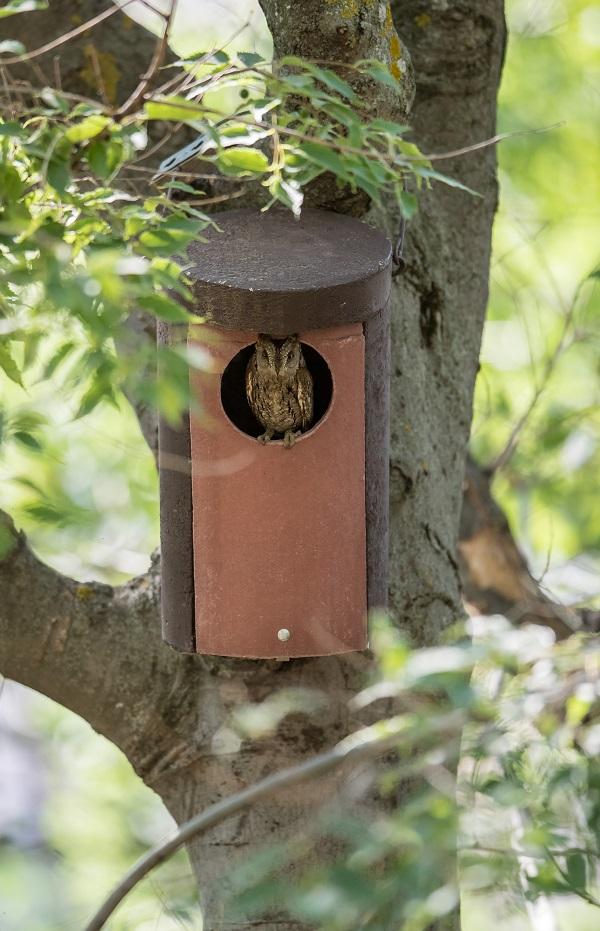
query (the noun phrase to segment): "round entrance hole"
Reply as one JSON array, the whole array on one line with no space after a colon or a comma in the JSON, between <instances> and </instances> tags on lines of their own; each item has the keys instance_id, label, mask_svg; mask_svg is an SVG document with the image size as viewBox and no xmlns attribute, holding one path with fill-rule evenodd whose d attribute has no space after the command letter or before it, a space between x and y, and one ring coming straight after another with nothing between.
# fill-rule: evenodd
<instances>
[{"instance_id":1,"label":"round entrance hole","mask_svg":"<svg viewBox=\"0 0 600 931\"><path fill-rule=\"evenodd\" d=\"M256 438L263 433L265 429L255 417L249 405L246 394L245 378L247 365L254 352L254 343L239 351L231 360L224 371L221 380L221 403L228 418L239 430L252 437ZM324 358L310 345L301 342L302 350L306 365L313 378L314 400L314 414L309 430L313 429L324 416L330 405L333 392L333 379L329 368ZM273 340L277 344L281 344L284 340ZM274 439L281 439L280 435L276 434Z\"/></svg>"}]
</instances>

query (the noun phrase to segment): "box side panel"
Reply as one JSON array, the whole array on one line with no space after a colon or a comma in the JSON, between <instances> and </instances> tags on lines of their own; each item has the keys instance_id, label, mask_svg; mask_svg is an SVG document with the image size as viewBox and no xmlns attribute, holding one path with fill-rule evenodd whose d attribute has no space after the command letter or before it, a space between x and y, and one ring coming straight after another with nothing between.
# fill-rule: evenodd
<instances>
[{"instance_id":1,"label":"box side panel","mask_svg":"<svg viewBox=\"0 0 600 931\"><path fill-rule=\"evenodd\" d=\"M178 427L173 427L161 418L159 422L160 517L161 559L161 611L163 639L180 652L195 652L194 595L194 576L192 534L192 497L189 418L186 413ZM158 345L170 345L178 341L186 341L187 327L158 323Z\"/></svg>"},{"instance_id":2,"label":"box side panel","mask_svg":"<svg viewBox=\"0 0 600 931\"><path fill-rule=\"evenodd\" d=\"M313 347L326 361L333 377L333 398L324 418L288 450L279 442L263 445L237 429L225 415L220 402L220 379L194 374L192 386L204 413L191 419L194 559L197 651L212 654L263 658L326 655L366 648L366 533L365 524L364 337L360 323L340 329L312 331L300 335L301 341ZM219 341L209 343L218 368L222 371L239 350L255 340L255 335L221 330ZM283 629L290 631L289 640L281 642L277 633Z\"/></svg>"},{"instance_id":3,"label":"box side panel","mask_svg":"<svg viewBox=\"0 0 600 931\"><path fill-rule=\"evenodd\" d=\"M387 607L388 600L389 494L390 364L390 312L389 301L380 312L365 323L365 353L366 371L365 375L366 471L366 507L368 603L370 609Z\"/></svg>"}]
</instances>

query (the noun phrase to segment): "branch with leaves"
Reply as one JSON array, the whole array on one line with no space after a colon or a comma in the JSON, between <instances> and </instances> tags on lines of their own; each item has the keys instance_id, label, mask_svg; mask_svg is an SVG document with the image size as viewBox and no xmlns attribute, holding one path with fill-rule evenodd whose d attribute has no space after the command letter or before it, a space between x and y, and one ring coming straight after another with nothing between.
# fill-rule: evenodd
<instances>
[{"instance_id":1,"label":"branch with leaves","mask_svg":"<svg viewBox=\"0 0 600 931\"><path fill-rule=\"evenodd\" d=\"M520 876L511 893L528 901L568 893L598 906L593 889L600 861L595 828L598 817L598 765L595 751L593 715L600 704L600 650L592 640L557 647L548 631L513 630L503 621L481 618L468 631L476 639L414 652L381 620L373 638L379 662L378 679L352 701L357 709L385 701L395 703L398 712L342 740L334 748L303 763L274 774L213 805L186 822L171 839L149 851L129 871L86 926L86 931L100 931L128 893L158 865L203 833L274 794L342 767L386 757L386 763L370 767L369 788L384 795L417 775L425 774L426 785L411 793L391 815L379 814L374 824L353 825L349 810L331 816L326 810L275 855L245 867L252 880L234 877L234 911L238 920L256 918L270 901L284 902L291 918L306 918L314 887L329 890L320 926L350 931L380 927L391 915L398 929L423 928L455 907L458 891L450 888L456 828L460 832L461 885L482 894L507 885L516 872ZM293 884L281 879L282 864L288 867L325 833L336 833L336 823L348 845L341 859ZM268 733L280 718L276 696L249 711L250 719L259 717ZM578 829L569 822L569 806L576 798L584 813ZM427 868L426 842L435 848L436 869ZM427 877L409 892L414 870ZM458 785L453 774L459 751L461 756ZM347 904L343 911L336 905L340 892ZM536 867L523 871L523 862L532 860ZM365 889L365 895L353 896L351 889Z\"/></svg>"}]
</instances>

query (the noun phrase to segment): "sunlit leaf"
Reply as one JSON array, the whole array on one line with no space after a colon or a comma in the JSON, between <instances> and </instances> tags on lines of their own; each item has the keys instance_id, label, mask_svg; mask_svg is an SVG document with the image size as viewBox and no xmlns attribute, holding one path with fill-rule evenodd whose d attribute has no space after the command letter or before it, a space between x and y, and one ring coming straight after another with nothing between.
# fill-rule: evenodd
<instances>
[{"instance_id":1,"label":"sunlit leaf","mask_svg":"<svg viewBox=\"0 0 600 931\"><path fill-rule=\"evenodd\" d=\"M199 119L206 113L202 107L183 97L177 96L172 96L145 102L144 109L148 119L155 120L171 121L180 122L191 121Z\"/></svg>"},{"instance_id":2,"label":"sunlit leaf","mask_svg":"<svg viewBox=\"0 0 600 931\"><path fill-rule=\"evenodd\" d=\"M20 369L15 361L8 345L0 342L0 368L11 381L22 387L23 387L22 377Z\"/></svg>"},{"instance_id":3,"label":"sunlit leaf","mask_svg":"<svg viewBox=\"0 0 600 931\"><path fill-rule=\"evenodd\" d=\"M37 10L43 10L48 8L48 4L47 0L10 0L0 8L0 18L11 16L20 13L29 12Z\"/></svg>"},{"instance_id":4,"label":"sunlit leaf","mask_svg":"<svg viewBox=\"0 0 600 931\"><path fill-rule=\"evenodd\" d=\"M110 119L100 114L94 114L87 117L83 120L75 125L69 127L65 133L66 137L70 142L77 143L88 140L100 134L110 123Z\"/></svg>"},{"instance_id":5,"label":"sunlit leaf","mask_svg":"<svg viewBox=\"0 0 600 931\"><path fill-rule=\"evenodd\" d=\"M218 164L223 171L228 174L238 174L242 176L257 174L262 174L268 170L269 164L269 160L265 154L258 149L242 146L234 148L228 148L218 154L217 160Z\"/></svg>"}]
</instances>

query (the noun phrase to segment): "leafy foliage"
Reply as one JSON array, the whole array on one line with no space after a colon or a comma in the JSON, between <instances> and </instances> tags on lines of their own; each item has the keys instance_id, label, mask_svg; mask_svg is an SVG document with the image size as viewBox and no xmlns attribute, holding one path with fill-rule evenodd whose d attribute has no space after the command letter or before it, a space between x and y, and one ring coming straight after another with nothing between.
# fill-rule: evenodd
<instances>
[{"instance_id":1,"label":"leafy foliage","mask_svg":"<svg viewBox=\"0 0 600 931\"><path fill-rule=\"evenodd\" d=\"M72 419L87 417L102 403L120 408L123 392L138 403L158 408L174 423L189 405L189 367L204 367L208 360L180 346L156 348L151 328L131 327L141 310L155 320L187 324L192 297L185 274L185 248L191 241L200 242L207 226L219 227L207 211L211 200L202 191L203 180L218 178L235 195L252 186L265 209L275 203L299 212L305 186L325 172L333 172L339 184L362 190L377 202L394 197L405 215L413 214L417 201L403 189L407 176L429 185L433 169L414 144L404 141L408 128L374 116L359 93L333 70L291 56L271 65L254 53L241 53L233 60L223 51L176 63L174 76L155 92L142 95L134 112L121 114L98 102L48 87L36 89L22 83L8 85L0 123L0 372L25 393L18 399L19 415L4 411L0 442L47 455L50 451L41 408L30 403L28 392L41 393L44 385L69 405ZM40 527L91 526L94 501L88 496L84 512L56 485L52 493L26 476L17 479L30 490L24 518ZM146 164L153 151L148 140L183 123L200 134L194 165L157 173ZM350 70L349 81L393 81L379 66L365 60ZM219 102L232 105L230 110L217 109Z\"/></svg>"},{"instance_id":2,"label":"leafy foliage","mask_svg":"<svg viewBox=\"0 0 600 931\"><path fill-rule=\"evenodd\" d=\"M508 132L534 126L555 126L550 131L504 142L499 148L501 189L500 208L495 228L490 303L475 404L472 447L479 462L493 463L504 448L514 427L525 417L512 455L497 473L494 489L537 573L570 603L596 594L600 516L595 477L600 466L598 335L600 331L600 291L595 273L599 262L597 205L599 198L595 129L598 38L596 5L585 0L536 4L528 0L513 0L507 5L510 37L499 106L499 129Z\"/></svg>"},{"instance_id":3,"label":"leafy foliage","mask_svg":"<svg viewBox=\"0 0 600 931\"><path fill-rule=\"evenodd\" d=\"M162 350L161 370L177 391L164 393L147 376L152 348L125 340L126 325L135 309L142 308L157 318L185 323L190 318L184 306L191 298L179 257L212 221L202 207L202 192L187 184L195 198L171 196L186 189L182 181L164 176L152 185L134 183L153 123L190 123L207 141L196 157L211 173L265 188L271 202L299 211L305 186L327 170L334 173L340 184L363 190L375 201L396 196L401 210L412 211L415 206L402 190L405 176L428 181L432 167L404 137L408 127L371 117L367 107L350 85L331 70L293 58L284 59L272 68L249 53L233 63L224 52L198 62L182 62L185 93L154 94L137 113L121 118L90 99L77 101L55 89L26 90L18 116L8 112L0 127L0 308L2 315L0 366L8 378L21 385L44 354L40 378L53 373L78 354L65 387L79 394L78 417L89 413L101 400L115 403L119 390L127 389L158 405L173 419L188 401L185 372L169 350ZM239 87L239 102L235 111L224 115L205 104L205 96L233 84ZM381 73L365 61L355 66L356 75ZM127 351L114 353L115 342L125 344ZM184 177L193 183L196 172L186 171ZM44 336L53 333L50 352Z\"/></svg>"},{"instance_id":4,"label":"leafy foliage","mask_svg":"<svg viewBox=\"0 0 600 931\"><path fill-rule=\"evenodd\" d=\"M571 895L600 907L597 894L600 860L600 781L598 708L600 697L600 647L593 639L576 638L557 646L550 631L540 628L514 630L502 618L483 618L471 623L468 632L474 639L456 640L438 648L414 651L381 619L374 645L380 661L375 681L353 701L357 710L387 702L388 715L370 728L398 734L395 758L361 774L361 817L356 816L356 772L335 801L326 801L310 825L297 829L289 846L268 851L248 863L239 874L232 914L238 920L283 913L326 931L354 931L358 928L422 931L457 908L459 893L455 864L457 834L459 838L461 891L504 908L555 896ZM280 720L279 702L249 708L240 718ZM331 853L318 867L303 865L315 846ZM377 797L388 804L388 815L382 813L382 805L370 805Z\"/></svg>"},{"instance_id":5,"label":"leafy foliage","mask_svg":"<svg viewBox=\"0 0 600 931\"><path fill-rule=\"evenodd\" d=\"M402 176L428 181L431 169L400 127L364 110L352 70L346 75L291 59L274 69L252 52L232 60L224 52L187 60L177 82L122 119L95 101L76 101L53 89L17 88L0 124L2 170L0 364L3 370L1 450L24 481L11 484L11 506L45 556L72 574L117 580L133 573L156 540L155 474L120 388L159 404L173 419L186 401L188 360L169 353L164 385L142 376L155 348L127 338L127 323L137 305L159 318L187 320L180 304L190 294L174 256L208 224L200 172L219 173L237 191L252 186L266 198L299 209L303 184L325 171L379 199L397 198L407 216L414 211L413 194L402 191ZM580 638L557 648L541 637L496 628L486 643L415 654L383 629L380 635L380 679L363 700L375 702L379 688L406 721L410 748L372 774L371 790L404 800L391 817L356 821L343 806L304 831L291 849L268 851L239 880L236 910L245 916L278 906L285 893L292 914L323 928L390 927L390 903L402 897L404 926L412 931L456 906L456 879L451 864L454 829L462 823L463 875L474 896L464 920L487 900L492 905L475 929L499 923L498 909L539 902L542 895L566 904L565 926L573 927L577 899L594 910L587 928L596 925L598 808L597 646ZM594 54L593 4L580 0L545 5L509 0L512 32L501 102L501 129L529 128L567 119L560 131L505 143L500 150L503 204L496 232L491 313L478 392L473 448L482 461L495 459L540 386L544 389L495 485L523 544L543 563L598 550L597 287L586 277L597 265L596 219L589 206L597 200L593 106ZM115 788L108 804L99 802L95 821L112 829L92 858L99 870L85 877L78 894L86 909L151 838L133 829L152 818L136 811L137 780L102 769L101 785ZM208 144L199 161L149 186L149 135L184 122L206 138ZM94 827L72 813L95 809L82 788L78 804L60 805L46 829L51 843L73 871L87 858ZM341 845L344 856L290 884L283 869L326 837ZM320 697L293 695L245 712L246 721L270 718L272 729L290 708L318 709ZM72 755L71 771L99 745L77 732L71 752L65 723L47 727L49 746ZM16 898L22 903L45 875L46 903L56 892L41 857L32 882ZM129 563L124 524L138 526L141 552ZM3 870L3 902L13 895L20 866ZM458 732L466 722L457 807L453 767L459 755ZM0 8L0 17L39 5L32 0L14 0ZM386 86L394 79L369 62L358 68ZM443 740L431 736L446 715L456 715ZM542 376L566 329L566 341L546 381ZM138 913L119 919L119 927L139 927ZM234 107L226 112L216 100L233 92ZM18 55L23 50L2 41L0 55ZM55 918L42 905L44 931ZM415 790L415 772L425 773L426 784ZM185 927L185 902L173 914ZM183 206L177 191L201 203ZM81 778L88 791L98 769ZM34 927L29 913L20 926Z\"/></svg>"}]
</instances>

